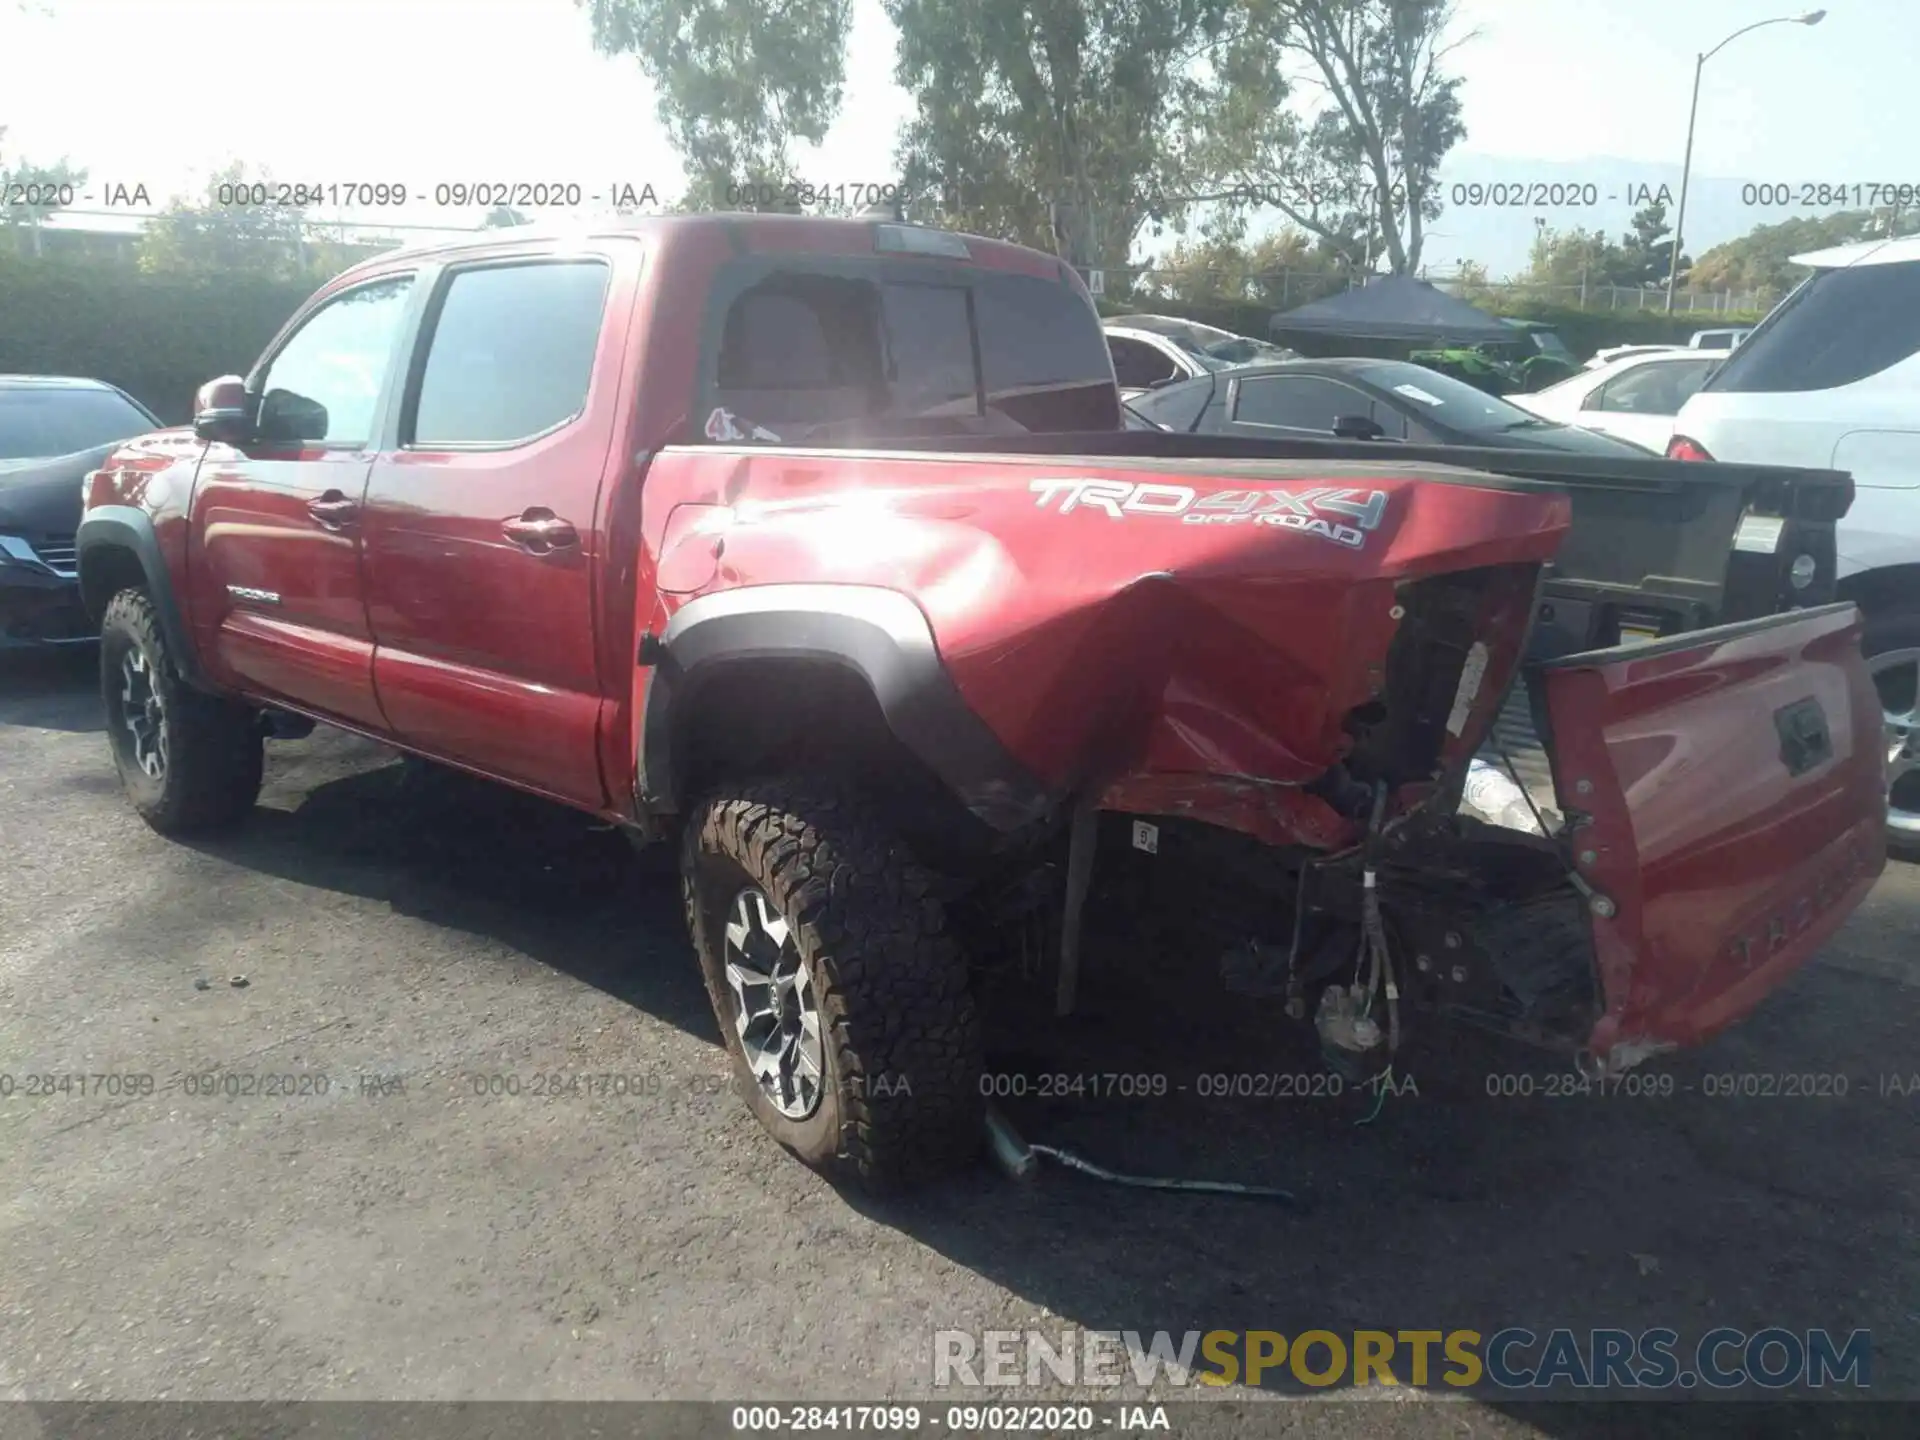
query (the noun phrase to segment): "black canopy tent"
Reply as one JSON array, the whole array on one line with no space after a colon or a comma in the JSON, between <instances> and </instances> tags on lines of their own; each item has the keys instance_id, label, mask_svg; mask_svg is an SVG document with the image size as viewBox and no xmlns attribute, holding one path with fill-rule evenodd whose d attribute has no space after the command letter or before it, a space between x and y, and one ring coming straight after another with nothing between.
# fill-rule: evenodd
<instances>
[{"instance_id":1,"label":"black canopy tent","mask_svg":"<svg viewBox=\"0 0 1920 1440\"><path fill-rule=\"evenodd\" d=\"M1513 327L1424 281L1408 277L1390 276L1273 316L1268 326L1273 339L1310 353L1328 353L1328 345L1349 351L1360 348L1376 353L1399 352L1413 346L1512 344L1518 335ZM1351 342L1369 342L1363 348Z\"/></svg>"}]
</instances>

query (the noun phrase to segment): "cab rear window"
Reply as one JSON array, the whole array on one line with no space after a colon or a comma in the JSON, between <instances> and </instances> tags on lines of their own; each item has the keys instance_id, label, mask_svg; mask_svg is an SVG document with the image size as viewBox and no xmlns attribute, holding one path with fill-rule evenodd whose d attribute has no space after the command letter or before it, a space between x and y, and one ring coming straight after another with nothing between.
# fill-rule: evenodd
<instances>
[{"instance_id":1,"label":"cab rear window","mask_svg":"<svg viewBox=\"0 0 1920 1440\"><path fill-rule=\"evenodd\" d=\"M732 292L720 319L710 389L714 407L733 419L712 438L770 434L789 442L881 433L1035 433L1119 429L1120 415L1111 359L1096 315L1080 294L1059 281L967 267L918 264L878 267L867 263L779 268Z\"/></svg>"}]
</instances>

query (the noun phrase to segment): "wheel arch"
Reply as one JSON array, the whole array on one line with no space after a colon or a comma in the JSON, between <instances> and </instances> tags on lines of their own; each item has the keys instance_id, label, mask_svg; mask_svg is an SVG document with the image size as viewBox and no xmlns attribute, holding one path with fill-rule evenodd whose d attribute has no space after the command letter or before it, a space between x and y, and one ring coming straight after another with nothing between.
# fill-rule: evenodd
<instances>
[{"instance_id":1,"label":"wheel arch","mask_svg":"<svg viewBox=\"0 0 1920 1440\"><path fill-rule=\"evenodd\" d=\"M655 815L680 814L718 770L827 764L906 804L922 819L939 798L994 836L1020 831L1049 815L1057 799L1010 754L964 700L944 667L926 617L909 597L877 587L836 585L768 585L703 596L680 608L666 629L640 717L636 774L641 806Z\"/></svg>"},{"instance_id":2,"label":"wheel arch","mask_svg":"<svg viewBox=\"0 0 1920 1440\"><path fill-rule=\"evenodd\" d=\"M198 661L151 518L144 512L132 506L98 506L85 512L75 538L81 600L90 618L97 626L114 594L135 585L145 589L151 599L171 657L182 678L198 689L213 691Z\"/></svg>"}]
</instances>

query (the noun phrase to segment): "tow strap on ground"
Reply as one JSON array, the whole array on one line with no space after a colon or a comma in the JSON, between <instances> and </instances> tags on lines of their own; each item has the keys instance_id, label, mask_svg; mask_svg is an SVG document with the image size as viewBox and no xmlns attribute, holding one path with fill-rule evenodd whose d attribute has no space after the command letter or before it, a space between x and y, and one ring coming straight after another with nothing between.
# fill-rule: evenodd
<instances>
[{"instance_id":1,"label":"tow strap on ground","mask_svg":"<svg viewBox=\"0 0 1920 1440\"><path fill-rule=\"evenodd\" d=\"M1233 1195L1277 1201L1297 1210L1307 1207L1293 1192L1281 1188L1233 1182L1130 1175L1108 1170L1064 1149L1026 1142L996 1107L988 1106L986 1118L989 1145L998 1166L1013 1179L1029 1179L1036 1170L1041 1156L1097 1179L1134 1188Z\"/></svg>"}]
</instances>

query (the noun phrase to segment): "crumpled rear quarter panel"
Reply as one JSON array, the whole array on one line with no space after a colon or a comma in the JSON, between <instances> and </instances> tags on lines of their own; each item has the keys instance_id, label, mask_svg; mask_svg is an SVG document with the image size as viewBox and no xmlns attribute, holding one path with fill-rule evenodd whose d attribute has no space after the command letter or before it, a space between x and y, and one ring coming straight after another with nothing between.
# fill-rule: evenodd
<instances>
[{"instance_id":1,"label":"crumpled rear quarter panel","mask_svg":"<svg viewBox=\"0 0 1920 1440\"><path fill-rule=\"evenodd\" d=\"M691 543L714 555L711 590L798 580L884 586L912 596L930 620L944 662L969 704L1028 769L1060 791L1138 771L1224 775L1297 785L1339 760L1349 742L1341 722L1380 687L1399 583L1447 571L1548 560L1569 527L1570 503L1561 491L1509 488L1471 472L1390 464L1036 460L1031 457L698 449L663 452L648 480L648 538L673 574L705 574L676 552ZM689 525L685 505L718 506L722 522Z\"/></svg>"}]
</instances>

